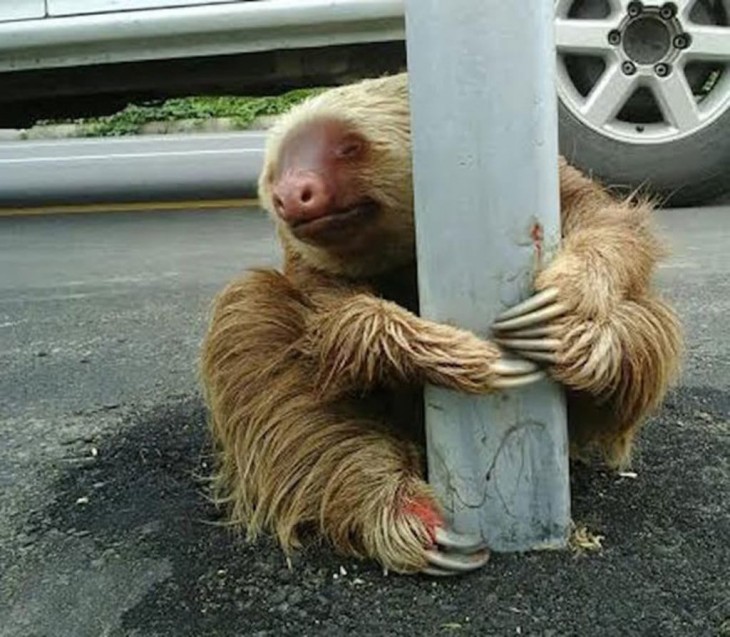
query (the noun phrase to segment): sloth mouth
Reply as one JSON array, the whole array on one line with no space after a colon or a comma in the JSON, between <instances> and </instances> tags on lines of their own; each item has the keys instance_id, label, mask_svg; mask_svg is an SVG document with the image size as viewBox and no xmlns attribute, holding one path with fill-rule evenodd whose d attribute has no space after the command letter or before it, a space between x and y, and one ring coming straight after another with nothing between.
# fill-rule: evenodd
<instances>
[{"instance_id":1,"label":"sloth mouth","mask_svg":"<svg viewBox=\"0 0 730 637\"><path fill-rule=\"evenodd\" d=\"M351 234L355 233L374 219L380 209L379 204L373 200L368 198L346 207L341 208L315 219L299 221L291 226L293 234L299 239L317 242L328 242L341 241Z\"/></svg>"}]
</instances>

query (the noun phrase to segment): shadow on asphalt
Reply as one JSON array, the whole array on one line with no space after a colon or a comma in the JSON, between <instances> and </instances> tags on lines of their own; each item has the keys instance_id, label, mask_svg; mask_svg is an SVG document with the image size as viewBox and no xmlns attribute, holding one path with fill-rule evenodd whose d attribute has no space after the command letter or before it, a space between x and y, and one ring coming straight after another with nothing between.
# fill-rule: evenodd
<instances>
[{"instance_id":1,"label":"shadow on asphalt","mask_svg":"<svg viewBox=\"0 0 730 637\"><path fill-rule=\"evenodd\" d=\"M67 471L55 486L56 502L38 514L37 534L52 528L91 540L100 557L89 568L102 568L110 562L164 561L170 568L124 616L111 635L209 636L214 635L434 635L438 634L509 635L729 635L728 561L730 469L729 392L681 389L670 396L661 414L645 430L635 464L636 478L621 477L581 466L573 472L573 518L605 537L601 552L578 556L568 551L520 555L497 555L482 572L460 579L435 581L420 577L385 576L374 564L338 557L323 546L310 546L295 555L290 570L282 553L267 538L251 546L218 524L223 522L204 496L204 484L194 477L207 473L208 451L203 408L197 398L184 397L146 413L127 412L122 434L99 441L98 454L92 463Z\"/></svg>"}]
</instances>

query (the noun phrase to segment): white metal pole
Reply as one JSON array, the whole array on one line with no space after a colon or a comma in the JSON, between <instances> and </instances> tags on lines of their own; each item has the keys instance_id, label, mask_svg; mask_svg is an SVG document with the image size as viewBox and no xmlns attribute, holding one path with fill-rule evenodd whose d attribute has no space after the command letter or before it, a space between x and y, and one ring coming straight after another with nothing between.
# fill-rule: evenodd
<instances>
[{"instance_id":1,"label":"white metal pole","mask_svg":"<svg viewBox=\"0 0 730 637\"><path fill-rule=\"evenodd\" d=\"M406 37L410 80L420 302L423 316L460 325L488 338L490 325L497 314L532 293L533 272L550 258L559 244L560 230L558 191L557 102L554 80L553 0L406 0ZM494 551L514 551L565 546L569 531L570 507L565 401L561 389L550 381L477 399L432 386L425 389L429 476L458 531L480 533Z\"/></svg>"}]
</instances>

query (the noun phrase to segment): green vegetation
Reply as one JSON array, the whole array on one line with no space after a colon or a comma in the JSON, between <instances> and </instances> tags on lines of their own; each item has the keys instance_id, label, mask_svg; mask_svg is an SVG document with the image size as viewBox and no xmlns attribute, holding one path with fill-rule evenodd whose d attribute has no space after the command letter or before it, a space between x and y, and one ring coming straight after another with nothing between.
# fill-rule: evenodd
<instances>
[{"instance_id":1,"label":"green vegetation","mask_svg":"<svg viewBox=\"0 0 730 637\"><path fill-rule=\"evenodd\" d=\"M39 125L64 123L79 124L85 137L137 135L147 123L154 122L168 122L184 120L195 120L202 121L221 118L229 118L236 129L246 129L258 117L276 115L287 111L290 107L319 92L324 89L299 89L274 97L246 97L232 96L175 98L156 103L130 104L119 112L106 116L68 121L38 122Z\"/></svg>"}]
</instances>

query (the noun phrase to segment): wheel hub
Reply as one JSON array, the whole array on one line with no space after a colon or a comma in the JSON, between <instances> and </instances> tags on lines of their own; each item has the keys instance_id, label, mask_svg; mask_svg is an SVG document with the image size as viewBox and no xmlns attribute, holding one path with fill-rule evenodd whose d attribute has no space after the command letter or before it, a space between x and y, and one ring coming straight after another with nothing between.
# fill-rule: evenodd
<instances>
[{"instance_id":1,"label":"wheel hub","mask_svg":"<svg viewBox=\"0 0 730 637\"><path fill-rule=\"evenodd\" d=\"M641 144L679 139L693 134L710 125L730 107L730 29L724 32L730 25L730 0L631 0L556 0L558 66L558 90L562 102L581 123L611 139Z\"/></svg>"},{"instance_id":2,"label":"wheel hub","mask_svg":"<svg viewBox=\"0 0 730 637\"><path fill-rule=\"evenodd\" d=\"M675 34L666 21L652 15L645 15L629 21L623 30L622 38L624 52L629 59L636 64L645 65L655 64L666 57L672 48L672 40Z\"/></svg>"}]
</instances>

